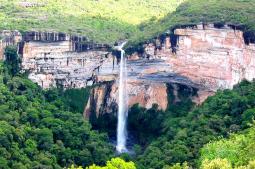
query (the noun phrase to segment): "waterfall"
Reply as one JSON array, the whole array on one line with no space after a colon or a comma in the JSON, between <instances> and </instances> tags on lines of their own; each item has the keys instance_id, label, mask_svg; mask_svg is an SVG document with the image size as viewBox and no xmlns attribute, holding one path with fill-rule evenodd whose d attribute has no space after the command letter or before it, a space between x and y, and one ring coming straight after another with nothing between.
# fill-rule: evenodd
<instances>
[{"instance_id":1,"label":"waterfall","mask_svg":"<svg viewBox=\"0 0 255 169\"><path fill-rule=\"evenodd\" d=\"M119 77L119 95L118 114L117 135L117 143L116 150L120 153L127 152L126 143L127 135L126 124L128 113L127 93L126 85L127 83L127 77L126 58L123 56L125 55L125 51L121 48L125 45L125 42L120 46L118 48L121 52L120 70Z\"/></svg>"}]
</instances>

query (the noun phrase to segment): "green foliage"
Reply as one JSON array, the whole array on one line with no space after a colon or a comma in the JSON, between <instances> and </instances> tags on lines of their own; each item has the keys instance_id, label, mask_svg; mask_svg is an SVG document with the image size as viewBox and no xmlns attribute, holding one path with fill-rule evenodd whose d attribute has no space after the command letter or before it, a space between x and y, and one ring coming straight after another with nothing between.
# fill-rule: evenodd
<instances>
[{"instance_id":1,"label":"green foliage","mask_svg":"<svg viewBox=\"0 0 255 169\"><path fill-rule=\"evenodd\" d=\"M211 161L206 159L206 160L203 161L201 166L200 169L254 169L255 167L255 161L249 161L249 163L247 165L243 166L236 167L232 167L230 162L226 159L218 159L220 158L212 160Z\"/></svg>"},{"instance_id":2,"label":"green foliage","mask_svg":"<svg viewBox=\"0 0 255 169\"><path fill-rule=\"evenodd\" d=\"M232 167L230 162L226 159L216 159L211 161L207 160L203 161L202 166L201 164L201 169L231 169Z\"/></svg>"},{"instance_id":3,"label":"green foliage","mask_svg":"<svg viewBox=\"0 0 255 169\"><path fill-rule=\"evenodd\" d=\"M186 162L182 164L178 163L172 166L164 166L163 169L189 169L189 167L187 163Z\"/></svg>"},{"instance_id":4,"label":"green foliage","mask_svg":"<svg viewBox=\"0 0 255 169\"><path fill-rule=\"evenodd\" d=\"M33 7L23 7L19 0L0 0L0 30L9 29L13 30L16 29L23 31L33 30L67 32L65 33L79 34L84 35L95 41L112 44L116 41L122 39L129 39L130 44L134 46L139 43L159 35L177 25L182 25L195 24L201 22L212 22L223 23L228 22L247 25L245 29L255 31L255 24L254 16L255 0L211 0L207 1L203 0L148 0L144 1L136 0L64 0L30 0L24 2L33 3L40 2Z\"/></svg>"},{"instance_id":5,"label":"green foliage","mask_svg":"<svg viewBox=\"0 0 255 169\"><path fill-rule=\"evenodd\" d=\"M16 76L5 78L7 74L4 69L5 65L1 64L0 69L0 77L5 80L0 81L0 164L0 168L15 168L19 169L34 168L53 168L57 169L63 167L68 166L74 163L78 165L87 166L94 163L101 165L113 156L113 148L108 142L108 137L104 134L99 134L98 132L91 130L91 126L88 121L84 119L80 113L69 112L62 98L62 94L57 91L49 92L45 92L39 87L24 77L20 76Z\"/></svg>"},{"instance_id":6,"label":"green foliage","mask_svg":"<svg viewBox=\"0 0 255 169\"><path fill-rule=\"evenodd\" d=\"M244 133L240 134L234 134L228 139L222 139L218 141L214 142L208 144L202 148L201 153L200 161L202 161L206 159L211 160L213 160L218 158L227 159L234 167L248 164L249 161L255 160L255 150L254 152L255 146L255 127L251 127L251 128L245 131Z\"/></svg>"},{"instance_id":7,"label":"green foliage","mask_svg":"<svg viewBox=\"0 0 255 169\"><path fill-rule=\"evenodd\" d=\"M255 161L248 161L250 162L246 165L241 166L237 167L233 167L230 162L226 159L217 158L213 160L209 160L207 159L203 160L201 166L198 168L203 169L254 169L255 167ZM186 164L188 163L185 163L181 165L178 163L172 166L167 166L162 169L186 169L191 168Z\"/></svg>"},{"instance_id":8,"label":"green foliage","mask_svg":"<svg viewBox=\"0 0 255 169\"><path fill-rule=\"evenodd\" d=\"M0 0L1 7L0 10L0 23L1 21L0 29L16 29L24 31L33 29L40 30L51 30L84 35L95 41L110 43L113 43L117 40L130 38L129 37L139 33L138 25L143 22L148 21L153 19L156 20L163 18L166 14L175 10L175 8L184 0L171 0L167 1L155 0L148 0L144 1L136 0L105 0L101 1L91 0L34 0L24 1L33 4L39 2L39 5L32 7L23 7L19 0L14 0L10 1L6 0Z\"/></svg>"},{"instance_id":9,"label":"green foliage","mask_svg":"<svg viewBox=\"0 0 255 169\"><path fill-rule=\"evenodd\" d=\"M83 113L84 109L89 98L90 92L91 87L85 87L87 88L75 89L68 89L65 91L63 96L64 98L65 103L71 108L70 111L77 111L81 113Z\"/></svg>"},{"instance_id":10,"label":"green foliage","mask_svg":"<svg viewBox=\"0 0 255 169\"><path fill-rule=\"evenodd\" d=\"M120 158L113 158L109 161L107 161L106 166L102 167L94 165L87 167L85 168L88 169L136 169L135 164L132 162L126 162ZM76 168L73 164L70 169L82 169L82 167L78 167Z\"/></svg>"},{"instance_id":11,"label":"green foliage","mask_svg":"<svg viewBox=\"0 0 255 169\"><path fill-rule=\"evenodd\" d=\"M147 110L143 108L139 107L139 105L137 104L130 109L130 112L128 118L128 130L133 132L138 140L139 144L144 145L154 139L160 135L161 126L159 125L163 120L163 112L159 111L158 112L158 107L157 105L153 105L153 107L151 109Z\"/></svg>"},{"instance_id":12,"label":"green foliage","mask_svg":"<svg viewBox=\"0 0 255 169\"><path fill-rule=\"evenodd\" d=\"M176 109L172 110L171 104L166 112L157 111L158 115L155 112L155 119L150 119L148 114L149 122L144 123L143 121L139 121L134 130L140 131L139 135L143 138L139 138L139 140L146 140L145 148L143 146L144 151L137 155L134 159L136 161L137 167L141 169L146 168L160 169L164 166L168 165L172 165L176 163L182 163L186 161L192 166L198 166L199 151L203 146L205 144L215 140L219 136L224 137L228 137L230 133L238 132L250 126L254 117L253 110L255 106L255 82L250 82L244 81L230 90L218 91L215 96L209 98L200 106L196 107L192 107L192 104L184 109L185 105L187 105L187 101L180 102L173 106ZM149 110L144 109L137 107L132 108L128 116L139 117ZM156 132L158 137L153 137L155 132L151 132L145 130L148 126L143 125L150 125L156 120L158 116L162 116L161 121L157 121L152 126L157 127L152 130ZM248 153L245 148L244 153L247 153L248 157L253 157L252 152ZM243 154L243 158L247 161L252 160ZM242 143L252 142L252 139L248 139ZM144 120L148 117L144 116L143 115ZM240 144L240 149L244 147ZM144 131L147 135L143 136ZM251 151L255 149L250 147ZM180 110L180 114L178 114L178 110ZM132 115L133 111L136 115ZM133 121L137 121L136 117ZM133 123L131 118L131 123Z\"/></svg>"},{"instance_id":13,"label":"green foliage","mask_svg":"<svg viewBox=\"0 0 255 169\"><path fill-rule=\"evenodd\" d=\"M18 55L17 52L17 46L7 46L5 49L4 56L5 54L5 61L7 64L9 71L12 76L17 75L15 74L19 73L20 69L20 64L21 60Z\"/></svg>"},{"instance_id":14,"label":"green foliage","mask_svg":"<svg viewBox=\"0 0 255 169\"><path fill-rule=\"evenodd\" d=\"M93 129L94 129L98 130L102 132L107 132L110 137L116 136L117 120L117 118L115 114L114 113L110 113L100 114L97 118L94 113L90 115L90 122L92 125Z\"/></svg>"}]
</instances>

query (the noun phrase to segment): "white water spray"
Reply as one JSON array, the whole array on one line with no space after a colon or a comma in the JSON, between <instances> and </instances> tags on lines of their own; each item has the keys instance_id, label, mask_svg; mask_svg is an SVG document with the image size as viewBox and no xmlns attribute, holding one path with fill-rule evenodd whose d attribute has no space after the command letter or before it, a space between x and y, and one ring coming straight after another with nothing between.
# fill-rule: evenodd
<instances>
[{"instance_id":1,"label":"white water spray","mask_svg":"<svg viewBox=\"0 0 255 169\"><path fill-rule=\"evenodd\" d=\"M127 78L127 77L126 58L124 57L125 51L121 48L127 43L125 42L116 48L121 52L120 71L119 76L119 95L118 114L117 135L117 143L116 150L120 153L127 152L126 143L127 136L126 123L127 118L128 114L127 92L126 88Z\"/></svg>"}]
</instances>

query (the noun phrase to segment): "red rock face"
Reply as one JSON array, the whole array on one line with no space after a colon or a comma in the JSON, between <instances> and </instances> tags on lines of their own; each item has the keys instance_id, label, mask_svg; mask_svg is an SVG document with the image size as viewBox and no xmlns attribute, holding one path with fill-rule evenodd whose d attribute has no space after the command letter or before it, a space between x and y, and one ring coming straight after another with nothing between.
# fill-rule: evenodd
<instances>
[{"instance_id":1,"label":"red rock face","mask_svg":"<svg viewBox=\"0 0 255 169\"><path fill-rule=\"evenodd\" d=\"M200 26L193 29L189 28L185 29L176 29L175 34L178 38L176 49L176 53L172 53L169 47L170 39L169 37L166 38L161 49L156 49L155 45L151 44L147 44L145 47L145 53L153 58L163 59L170 65L168 70L183 76L187 77L195 83L204 87L210 90L216 91L218 89L222 89L231 88L243 79L252 80L255 76L255 44L245 45L243 37L243 31L235 30L229 28L217 29L209 25L207 25L204 29Z\"/></svg>"},{"instance_id":2,"label":"red rock face","mask_svg":"<svg viewBox=\"0 0 255 169\"><path fill-rule=\"evenodd\" d=\"M159 83L147 84L141 81L136 81L130 80L132 81L128 81L127 89L128 99L128 103L129 107L133 106L135 104L139 103L140 106L147 108L151 108L153 104L158 104L160 109L166 110L168 104L167 95L167 89L166 84L162 83ZM105 84L101 84L101 85L94 88L91 92L90 98L84 111L84 116L88 118L93 111L95 113L98 118L99 114L108 113L116 113L118 105L118 84L116 83L107 83Z\"/></svg>"},{"instance_id":3,"label":"red rock face","mask_svg":"<svg viewBox=\"0 0 255 169\"><path fill-rule=\"evenodd\" d=\"M167 89L166 84L179 84L198 89L198 95L192 97L193 101L200 105L207 97L212 95L217 89L230 89L236 84L244 79L251 80L255 79L255 44L244 44L243 31L235 30L226 26L221 29L214 28L212 25L199 25L193 28L176 29L173 37L177 38L177 44L170 44L175 41L168 36L163 39L155 39L155 43L144 44L144 54L135 53L130 56L127 63L128 75L128 82L129 106L138 103L144 107L149 108L156 102L161 109L165 110L168 104L167 97ZM101 84L92 91L90 99L85 112L88 116L92 109L96 114L113 112L117 108L118 100L118 65L115 57L111 55L108 51L104 50L107 46L94 44L94 50L89 48L91 44L87 43L89 50L83 46L76 44L77 38L65 35L52 33L48 35L41 33L32 32L29 36L25 37L27 40L22 49L22 55L23 59L22 66L24 70L29 70L30 73L29 78L40 85L44 88L48 88L54 86L58 83L67 88L78 88L87 86L92 82L96 82ZM5 38L0 41L0 57L4 47L10 44L15 44L20 41L21 36L18 33L4 32ZM175 95L178 101L178 93L174 92ZM49 38L52 42L48 42Z\"/></svg>"},{"instance_id":4,"label":"red rock face","mask_svg":"<svg viewBox=\"0 0 255 169\"><path fill-rule=\"evenodd\" d=\"M251 80L255 77L255 44L246 45L244 42L243 32L238 30L234 30L226 26L221 29L217 29L210 25L199 25L195 28L176 29L175 34L177 41L176 47L172 44L169 36L162 40L156 39L154 43L144 44L144 54L135 53L129 56L128 66L129 78L128 82L129 102L129 106L138 103L144 107L149 108L156 102L161 109L165 110L168 104L166 83L175 84L173 93L176 99L173 103L178 101L178 84L181 84L198 89L197 95L190 97L196 104L200 104L206 100L208 96L214 95L215 91L219 89L230 89L239 82L244 79ZM117 97L118 89L116 83L112 87L111 95L109 95L111 101L118 101Z\"/></svg>"},{"instance_id":5,"label":"red rock face","mask_svg":"<svg viewBox=\"0 0 255 169\"><path fill-rule=\"evenodd\" d=\"M153 104L158 104L160 109L166 110L168 102L167 101L167 89L166 84L162 83L145 83L141 81L130 80L128 83L127 90L128 88L129 103L128 101L129 107L139 102L140 106L147 108L147 109L152 107Z\"/></svg>"}]
</instances>

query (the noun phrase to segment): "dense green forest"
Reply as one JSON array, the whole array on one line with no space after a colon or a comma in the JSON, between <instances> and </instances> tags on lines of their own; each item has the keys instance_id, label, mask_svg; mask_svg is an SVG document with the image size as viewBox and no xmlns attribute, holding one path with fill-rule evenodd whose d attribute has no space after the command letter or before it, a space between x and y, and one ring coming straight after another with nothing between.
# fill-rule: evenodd
<instances>
[{"instance_id":1,"label":"dense green forest","mask_svg":"<svg viewBox=\"0 0 255 169\"><path fill-rule=\"evenodd\" d=\"M253 164L255 164L255 153L254 149L255 145L255 128L253 125L252 127L244 131L239 134L233 134L227 139L221 139L217 141L209 143L202 148L201 153L200 161L220 159L226 159L232 166L233 167L237 167L247 165L250 161L254 161ZM247 110L251 113L254 114L255 110Z\"/></svg>"},{"instance_id":2,"label":"dense green forest","mask_svg":"<svg viewBox=\"0 0 255 169\"><path fill-rule=\"evenodd\" d=\"M250 82L244 81L230 90L218 91L215 96L208 98L201 106L197 107L193 105L187 96L187 92L183 91L179 91L179 98L184 98L179 102L170 106L166 112L158 111L156 106L149 110L142 109L137 105L132 108L129 114L129 127L136 132L138 140L140 145L145 145L144 147L140 147L136 153L135 161L139 169L148 168L160 169L166 165L187 161L190 165L198 167L199 163L200 149L207 143L217 139L219 137L228 137L230 133L233 133L241 131L249 127L253 122L255 114L254 107L255 109L255 82ZM171 90L169 90L169 97L173 97ZM255 156L251 154L249 158L254 160ZM248 161L242 161L245 163ZM254 142L254 137L252 138Z\"/></svg>"},{"instance_id":3,"label":"dense green forest","mask_svg":"<svg viewBox=\"0 0 255 169\"><path fill-rule=\"evenodd\" d=\"M87 100L90 89L75 89L64 91L59 89L43 90L38 86L27 79L26 75L18 73L20 60L15 47L8 47L5 51L6 59L5 63L1 63L0 70L0 153L0 168L12 168L16 169L35 168L61 168L73 165L94 168L104 165L106 169L115 161L114 165L135 167L139 169L186 168L190 166L197 168L210 168L210 166L224 165L237 168L254 166L255 155L253 150L255 141L253 122L255 114L255 82L243 81L232 90L218 91L215 96L210 97L200 106L195 106L189 97L195 95L196 91L186 90L185 86L180 86L178 92L179 102L173 103L174 97L172 86L168 85L169 106L165 112L158 110L157 104L147 110L135 104L129 111L128 126L136 138L136 143L134 147L135 155L121 154L122 159L134 161L135 165L117 158L105 163L116 155L107 135L103 133L112 130L105 122L112 123L112 119L99 118L97 124L104 121L104 125L92 126L102 132L95 131L87 120L82 117L82 108ZM74 98L84 99L75 103Z\"/></svg>"},{"instance_id":4,"label":"dense green forest","mask_svg":"<svg viewBox=\"0 0 255 169\"><path fill-rule=\"evenodd\" d=\"M57 90L52 90L44 91L38 86L26 78L25 75L20 74L16 71L19 60L14 47L8 47L5 53L7 57L6 62L0 64L0 168L7 169L9 168L16 169L62 168L74 164L85 166L90 165L94 163L102 165L114 155L114 149L109 143L107 135L91 130L91 126L88 121L83 118L81 113L76 109L77 111L70 112L69 109L75 109L68 106L69 97Z\"/></svg>"},{"instance_id":5,"label":"dense green forest","mask_svg":"<svg viewBox=\"0 0 255 169\"><path fill-rule=\"evenodd\" d=\"M151 109L145 109L137 104L130 108L128 119L128 129L134 138L132 153L117 154L111 138L116 135L116 127L117 119L113 112L88 119L83 118L83 112L93 86L80 89L70 89L66 90L55 88L44 90L27 78L27 74L20 72L21 59L17 53L17 46L8 46L5 50L5 61L0 61L0 169L57 169L61 168L80 169L185 169L193 168L210 169L255 169L255 128L254 124L255 112L255 81L249 82L245 80L238 84L231 90L219 90L215 95L210 97L202 105L195 105L190 98L196 94L195 90L189 90L181 84L178 88L178 102L173 102L175 95L170 83L167 87L169 104L166 111L159 110L157 103ZM227 23L235 25L235 28L243 30L245 40L255 42L255 0L98 0L0 0L0 30L18 30L22 33L33 30L40 31L54 31L87 36L93 41L112 45L118 40L128 39L128 49L136 50L143 42L182 26L192 26L199 23L214 23L216 27L220 27Z\"/></svg>"},{"instance_id":6,"label":"dense green forest","mask_svg":"<svg viewBox=\"0 0 255 169\"><path fill-rule=\"evenodd\" d=\"M248 32L254 37L255 25L255 0L166 0L146 0L142 1L138 0L53 0L28 0L24 1L18 0L0 0L0 30L10 29L11 30L17 29L23 32L32 30L45 31L53 31L84 35L97 42L112 44L121 39L129 39L130 45L136 44L143 41L159 35L166 31L171 29L178 25L184 25L197 24L201 22L213 22L240 24L244 25L243 29Z\"/></svg>"}]
</instances>

